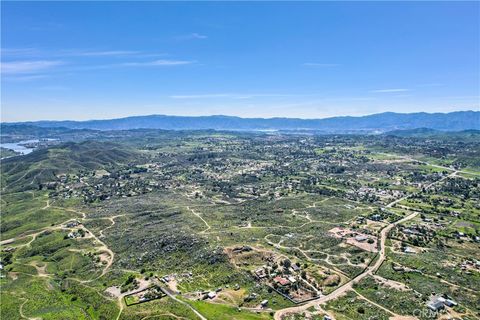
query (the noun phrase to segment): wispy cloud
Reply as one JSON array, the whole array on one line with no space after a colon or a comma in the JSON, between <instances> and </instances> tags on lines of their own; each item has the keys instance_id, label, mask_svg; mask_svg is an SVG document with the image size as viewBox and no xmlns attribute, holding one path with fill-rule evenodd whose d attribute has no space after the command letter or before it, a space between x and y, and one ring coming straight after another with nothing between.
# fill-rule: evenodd
<instances>
[{"instance_id":1,"label":"wispy cloud","mask_svg":"<svg viewBox=\"0 0 480 320\"><path fill-rule=\"evenodd\" d=\"M83 51L79 50L75 51L76 50L73 51L65 51L66 56L67 55L82 56L93 56L91 57L98 56L124 56L137 55L142 53L138 51L118 50L94 51Z\"/></svg>"},{"instance_id":2,"label":"wispy cloud","mask_svg":"<svg viewBox=\"0 0 480 320\"><path fill-rule=\"evenodd\" d=\"M178 60L158 59L160 60L140 61L133 61L105 64L76 64L72 61L68 64L68 68L64 67L58 70L54 67L67 66L66 61L56 60L28 60L1 62L0 64L3 80L22 81L27 81L40 79L48 76L53 71L57 72L61 71L66 72L77 72L86 71L107 69L127 67L136 67L140 68L145 67L171 67L194 64L197 61L189 60Z\"/></svg>"},{"instance_id":3,"label":"wispy cloud","mask_svg":"<svg viewBox=\"0 0 480 320\"><path fill-rule=\"evenodd\" d=\"M34 48L1 48L1 54L3 57L8 56L12 57L37 55L39 53L38 49Z\"/></svg>"},{"instance_id":4,"label":"wispy cloud","mask_svg":"<svg viewBox=\"0 0 480 320\"><path fill-rule=\"evenodd\" d=\"M38 80L47 78L51 77L49 75L41 74L29 74L25 75L19 74L11 74L13 75L8 75L4 77L2 75L2 81L17 82L25 82Z\"/></svg>"},{"instance_id":5,"label":"wispy cloud","mask_svg":"<svg viewBox=\"0 0 480 320\"><path fill-rule=\"evenodd\" d=\"M40 72L58 66L65 64L63 61L41 60L37 60L35 61L18 61L0 62L1 69L2 74L27 74Z\"/></svg>"},{"instance_id":6,"label":"wispy cloud","mask_svg":"<svg viewBox=\"0 0 480 320\"><path fill-rule=\"evenodd\" d=\"M322 63L310 62L306 62L308 63L303 63L303 66L310 67L324 68L327 67L335 67L340 66L340 64L330 63Z\"/></svg>"},{"instance_id":7,"label":"wispy cloud","mask_svg":"<svg viewBox=\"0 0 480 320\"><path fill-rule=\"evenodd\" d=\"M208 38L208 36L202 34L196 33L189 33L191 34L176 36L175 39L178 40L203 40Z\"/></svg>"},{"instance_id":8,"label":"wispy cloud","mask_svg":"<svg viewBox=\"0 0 480 320\"><path fill-rule=\"evenodd\" d=\"M268 97L268 98L283 97L297 97L310 96L314 96L317 94L286 94L264 93L210 93L206 94L194 94L176 95L172 95L168 97L174 99L215 99L219 98L236 99L248 99Z\"/></svg>"},{"instance_id":9,"label":"wispy cloud","mask_svg":"<svg viewBox=\"0 0 480 320\"><path fill-rule=\"evenodd\" d=\"M136 66L141 67L145 67L166 66L172 66L187 65L195 63L197 61L185 60L166 60L162 59L160 60L149 61L143 62L127 62L119 64L117 65L120 66L129 66L134 67Z\"/></svg>"},{"instance_id":10,"label":"wispy cloud","mask_svg":"<svg viewBox=\"0 0 480 320\"><path fill-rule=\"evenodd\" d=\"M175 99L201 99L220 98L226 98L234 96L231 94L192 94L190 95L174 95L170 96L170 98Z\"/></svg>"},{"instance_id":11,"label":"wispy cloud","mask_svg":"<svg viewBox=\"0 0 480 320\"><path fill-rule=\"evenodd\" d=\"M1 51L3 57L18 58L22 57L25 58L37 58L47 57L51 58L53 57L57 58L70 57L111 57L157 57L165 55L165 53L152 52L148 52L136 50L122 50L98 49L92 48L49 50L37 48L2 48Z\"/></svg>"},{"instance_id":12,"label":"wispy cloud","mask_svg":"<svg viewBox=\"0 0 480 320\"><path fill-rule=\"evenodd\" d=\"M391 93L406 92L411 90L404 88L391 88L389 89L382 89L372 90L369 92L376 93Z\"/></svg>"},{"instance_id":13,"label":"wispy cloud","mask_svg":"<svg viewBox=\"0 0 480 320\"><path fill-rule=\"evenodd\" d=\"M193 39L207 39L208 37L208 36L197 33L193 33L189 36Z\"/></svg>"}]
</instances>

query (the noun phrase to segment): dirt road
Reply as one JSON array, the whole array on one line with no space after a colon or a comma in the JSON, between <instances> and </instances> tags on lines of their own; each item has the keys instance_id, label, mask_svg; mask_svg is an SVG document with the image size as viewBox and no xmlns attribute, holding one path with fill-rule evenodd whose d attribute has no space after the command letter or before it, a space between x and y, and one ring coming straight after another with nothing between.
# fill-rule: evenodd
<instances>
[{"instance_id":1,"label":"dirt road","mask_svg":"<svg viewBox=\"0 0 480 320\"><path fill-rule=\"evenodd\" d=\"M365 271L338 288L329 294L307 303L303 305L282 309L277 311L274 316L274 320L281 320L284 315L302 312L313 306L324 303L337 298L341 296L348 291L352 289L353 284L357 283L366 277L375 273L385 260L385 250L386 246L385 244L389 231L395 226L411 219L418 215L418 212L415 212L399 220L388 225L383 228L380 233L380 249L378 253L378 257L374 264L365 269ZM425 189L428 189L450 177L455 175L459 172L455 170L455 171L436 181L428 185ZM413 195L412 194L393 201L385 206L388 208L401 201Z\"/></svg>"},{"instance_id":2,"label":"dirt road","mask_svg":"<svg viewBox=\"0 0 480 320\"><path fill-rule=\"evenodd\" d=\"M393 227L400 223L402 223L413 218L418 215L418 212L415 212L396 222L390 224L382 229L380 237L380 249L379 253L378 258L373 265L369 266L365 271L349 281L329 294L321 297L306 304L289 308L283 309L276 312L274 318L276 320L281 320L283 316L292 313L298 313L303 311L318 304L321 304L337 298L341 296L348 291L352 289L354 284L360 281L366 277L373 274L381 265L385 259L385 244L388 233Z\"/></svg>"}]
</instances>

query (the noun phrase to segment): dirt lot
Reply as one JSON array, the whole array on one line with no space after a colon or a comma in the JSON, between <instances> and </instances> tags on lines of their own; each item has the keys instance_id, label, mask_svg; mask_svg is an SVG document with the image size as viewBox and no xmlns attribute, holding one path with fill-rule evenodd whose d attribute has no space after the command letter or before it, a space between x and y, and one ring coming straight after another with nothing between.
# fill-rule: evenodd
<instances>
[{"instance_id":1,"label":"dirt lot","mask_svg":"<svg viewBox=\"0 0 480 320\"><path fill-rule=\"evenodd\" d=\"M389 287L400 291L405 291L410 289L404 284L403 283L384 278L376 275L374 275L375 280L384 285Z\"/></svg>"},{"instance_id":2,"label":"dirt lot","mask_svg":"<svg viewBox=\"0 0 480 320\"><path fill-rule=\"evenodd\" d=\"M373 236L360 233L347 228L336 227L328 231L335 237L344 240L348 244L355 246L363 250L371 252L377 252L377 238ZM357 237L364 239L362 240L358 241Z\"/></svg>"},{"instance_id":3,"label":"dirt lot","mask_svg":"<svg viewBox=\"0 0 480 320\"><path fill-rule=\"evenodd\" d=\"M269 261L273 261L278 260L279 256L272 252L267 250L258 248L252 247L241 249L240 250L241 246L234 247L227 247L224 251L228 256L230 260L234 265L239 266L260 266L264 264Z\"/></svg>"}]
</instances>

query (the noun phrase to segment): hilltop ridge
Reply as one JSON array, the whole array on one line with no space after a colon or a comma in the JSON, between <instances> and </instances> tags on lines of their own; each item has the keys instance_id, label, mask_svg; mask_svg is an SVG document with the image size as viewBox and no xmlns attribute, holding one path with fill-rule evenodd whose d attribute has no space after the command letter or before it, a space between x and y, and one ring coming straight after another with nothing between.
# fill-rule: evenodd
<instances>
[{"instance_id":1,"label":"hilltop ridge","mask_svg":"<svg viewBox=\"0 0 480 320\"><path fill-rule=\"evenodd\" d=\"M222 130L312 130L330 132L376 131L381 132L410 129L425 128L444 131L457 131L473 129L480 129L480 111L458 111L447 113L400 113L388 112L357 117L347 116L318 119L283 118L244 118L233 116L218 115L206 116L179 116L157 115L136 116L114 119L78 121L69 120L61 121L40 121L9 123L5 125L20 124L26 124L43 127L62 127L73 129L118 130L140 129L193 130L203 130L207 129Z\"/></svg>"}]
</instances>

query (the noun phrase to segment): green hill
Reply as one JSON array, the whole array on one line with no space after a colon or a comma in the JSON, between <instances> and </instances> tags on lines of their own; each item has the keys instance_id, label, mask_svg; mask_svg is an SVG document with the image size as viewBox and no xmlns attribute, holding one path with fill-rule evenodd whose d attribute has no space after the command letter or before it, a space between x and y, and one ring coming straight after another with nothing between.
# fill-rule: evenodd
<instances>
[{"instance_id":1,"label":"green hill","mask_svg":"<svg viewBox=\"0 0 480 320\"><path fill-rule=\"evenodd\" d=\"M26 190L37 189L39 185L48 182L56 181L59 174L66 173L78 172L82 170L93 170L105 168L115 164L127 164L138 156L137 152L124 146L109 142L87 141L86 142L76 143L71 142L48 148L35 151L27 155L9 158L2 160L1 166L2 182L2 187L8 186L9 191L16 192Z\"/></svg>"},{"instance_id":2,"label":"green hill","mask_svg":"<svg viewBox=\"0 0 480 320\"><path fill-rule=\"evenodd\" d=\"M461 138L466 139L476 139L480 138L480 130L474 130L474 129L459 131L443 131L426 128L416 128L418 129L404 130L395 130L384 133L384 135L389 135L389 136L422 138L437 138L446 139L450 138L455 139Z\"/></svg>"}]
</instances>

